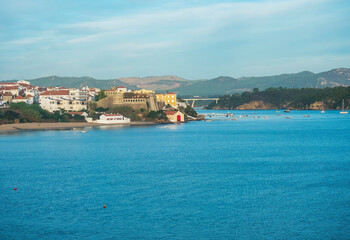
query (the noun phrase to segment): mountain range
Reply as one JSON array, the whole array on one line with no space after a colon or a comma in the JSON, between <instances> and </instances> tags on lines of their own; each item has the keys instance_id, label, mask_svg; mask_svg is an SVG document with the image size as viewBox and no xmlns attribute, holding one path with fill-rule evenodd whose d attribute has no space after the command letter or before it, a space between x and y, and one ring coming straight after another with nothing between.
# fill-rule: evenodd
<instances>
[{"instance_id":1,"label":"mountain range","mask_svg":"<svg viewBox=\"0 0 350 240\"><path fill-rule=\"evenodd\" d=\"M91 77L67 77L51 76L28 80L33 85L46 87L59 86L63 86L73 88L79 88L84 86L95 87L102 89L108 89L112 86L124 86L130 89L151 89L155 91L164 92L169 91L176 92L181 96L217 96L227 94L231 94L239 92L250 91L254 88L258 88L264 90L270 87L297 88L321 88L339 86L350 86L350 68L338 68L329 71L318 73L314 73L307 71L298 73L277 75L260 77L248 77L234 78L227 76L221 76L213 79L201 80L189 80L176 76L171 75L165 76L151 76L142 78L138 77L132 77L102 80L95 79ZM17 80L10 80L12 82Z\"/></svg>"}]
</instances>

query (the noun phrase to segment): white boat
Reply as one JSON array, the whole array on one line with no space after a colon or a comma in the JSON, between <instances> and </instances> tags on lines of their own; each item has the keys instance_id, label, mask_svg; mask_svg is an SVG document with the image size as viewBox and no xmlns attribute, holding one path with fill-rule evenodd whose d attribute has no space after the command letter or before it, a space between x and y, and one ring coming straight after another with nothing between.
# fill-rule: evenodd
<instances>
[{"instance_id":1,"label":"white boat","mask_svg":"<svg viewBox=\"0 0 350 240\"><path fill-rule=\"evenodd\" d=\"M321 109L321 113L325 113L323 104L323 100L322 102Z\"/></svg>"},{"instance_id":2,"label":"white boat","mask_svg":"<svg viewBox=\"0 0 350 240\"><path fill-rule=\"evenodd\" d=\"M341 110L340 114L348 114L348 111L345 111L344 108L344 98L342 101L342 112Z\"/></svg>"}]
</instances>

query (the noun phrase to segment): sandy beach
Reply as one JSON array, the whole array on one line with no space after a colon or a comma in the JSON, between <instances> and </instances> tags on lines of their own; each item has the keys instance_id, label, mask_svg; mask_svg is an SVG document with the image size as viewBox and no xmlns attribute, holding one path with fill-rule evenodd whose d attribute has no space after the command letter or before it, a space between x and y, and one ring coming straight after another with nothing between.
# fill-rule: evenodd
<instances>
[{"instance_id":1,"label":"sandy beach","mask_svg":"<svg viewBox=\"0 0 350 240\"><path fill-rule=\"evenodd\" d=\"M21 130L34 130L65 129L74 128L78 127L97 126L104 126L113 125L111 124L99 124L95 123L79 122L58 122L56 123L30 123L8 124L4 124L0 125L0 132L12 131ZM149 122L129 122L131 123L112 124L115 125L153 125L157 123Z\"/></svg>"}]
</instances>

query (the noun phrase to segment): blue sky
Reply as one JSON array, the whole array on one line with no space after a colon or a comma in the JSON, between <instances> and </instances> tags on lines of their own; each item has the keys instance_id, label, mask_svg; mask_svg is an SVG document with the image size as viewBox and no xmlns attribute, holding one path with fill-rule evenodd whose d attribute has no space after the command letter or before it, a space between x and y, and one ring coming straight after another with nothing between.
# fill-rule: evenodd
<instances>
[{"instance_id":1,"label":"blue sky","mask_svg":"<svg viewBox=\"0 0 350 240\"><path fill-rule=\"evenodd\" d=\"M0 80L17 79L29 79L48 75L71 76L89 76L101 79L135 76L176 75L189 79L208 79L223 75L235 77L248 76L259 76L306 71L320 72L339 67L350 67L350 0L242 0L238 1L190 0L121 0L117 1L103 0L10 0L0 0Z\"/></svg>"}]
</instances>

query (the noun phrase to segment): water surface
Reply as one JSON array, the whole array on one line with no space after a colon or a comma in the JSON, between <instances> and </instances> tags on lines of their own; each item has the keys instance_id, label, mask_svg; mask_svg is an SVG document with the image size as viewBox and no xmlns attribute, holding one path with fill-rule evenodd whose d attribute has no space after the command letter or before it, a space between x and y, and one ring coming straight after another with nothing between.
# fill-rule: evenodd
<instances>
[{"instance_id":1,"label":"water surface","mask_svg":"<svg viewBox=\"0 0 350 240\"><path fill-rule=\"evenodd\" d=\"M26 131L0 135L0 239L228 239L350 239L350 233L350 119L348 115L341 115L336 111L327 111L325 115L315 111L295 111L277 117L275 111L247 111L229 111L237 116L247 114L248 118L226 121L225 115L210 122L192 122L187 124L134 127L114 127L86 128L87 134L80 131ZM207 113L227 113L227 111L200 111Z\"/></svg>"}]
</instances>

